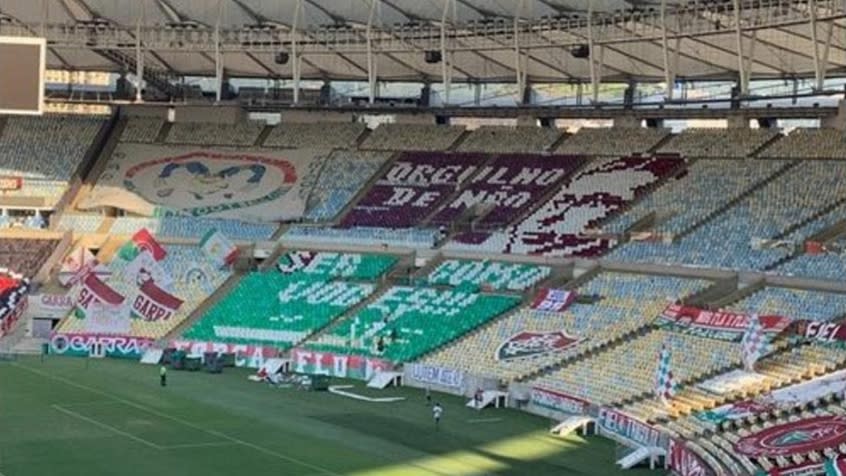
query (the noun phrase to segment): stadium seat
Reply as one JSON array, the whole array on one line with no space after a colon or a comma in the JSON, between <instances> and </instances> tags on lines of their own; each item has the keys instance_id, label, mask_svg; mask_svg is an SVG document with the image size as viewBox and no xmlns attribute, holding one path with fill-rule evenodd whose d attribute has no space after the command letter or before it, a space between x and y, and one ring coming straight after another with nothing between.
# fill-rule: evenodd
<instances>
[{"instance_id":1,"label":"stadium seat","mask_svg":"<svg viewBox=\"0 0 846 476\"><path fill-rule=\"evenodd\" d=\"M536 127L532 126L518 127L492 126L482 126L472 131L460 144L456 150L468 152L507 153L534 153L547 151L562 134L560 130L554 128Z\"/></svg>"},{"instance_id":2,"label":"stadium seat","mask_svg":"<svg viewBox=\"0 0 846 476\"><path fill-rule=\"evenodd\" d=\"M443 151L450 147L461 135L464 131L464 127L421 124L395 124L388 123L380 125L370 133L360 146L363 149L401 151Z\"/></svg>"}]
</instances>

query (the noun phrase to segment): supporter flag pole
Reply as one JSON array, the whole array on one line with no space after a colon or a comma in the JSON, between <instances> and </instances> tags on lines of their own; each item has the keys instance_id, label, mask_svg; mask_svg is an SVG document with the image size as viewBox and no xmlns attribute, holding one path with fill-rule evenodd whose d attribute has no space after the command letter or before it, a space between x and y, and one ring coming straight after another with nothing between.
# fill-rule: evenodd
<instances>
[{"instance_id":1,"label":"supporter flag pole","mask_svg":"<svg viewBox=\"0 0 846 476\"><path fill-rule=\"evenodd\" d=\"M757 315L750 316L747 328L743 335L741 343L742 360L746 371L754 372L754 366L757 361L764 352L766 346L765 337L763 332L763 328Z\"/></svg>"},{"instance_id":2,"label":"supporter flag pole","mask_svg":"<svg viewBox=\"0 0 846 476\"><path fill-rule=\"evenodd\" d=\"M675 382L670 364L671 358L670 346L666 341L660 350L656 375L655 390L656 396L664 405L668 405L668 398L675 396Z\"/></svg>"}]
</instances>

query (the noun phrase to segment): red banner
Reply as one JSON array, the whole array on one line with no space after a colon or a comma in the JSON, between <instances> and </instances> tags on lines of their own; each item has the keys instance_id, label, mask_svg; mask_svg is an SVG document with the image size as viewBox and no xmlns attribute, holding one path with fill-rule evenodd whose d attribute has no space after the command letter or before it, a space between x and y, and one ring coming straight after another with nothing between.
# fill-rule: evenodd
<instances>
[{"instance_id":1,"label":"red banner","mask_svg":"<svg viewBox=\"0 0 846 476\"><path fill-rule=\"evenodd\" d=\"M689 449L683 440L669 439L668 464L669 468L678 476L710 476L715 474L711 467L707 464L696 454Z\"/></svg>"},{"instance_id":2,"label":"red banner","mask_svg":"<svg viewBox=\"0 0 846 476\"><path fill-rule=\"evenodd\" d=\"M814 451L821 451L826 448L835 448L846 442L846 417L840 416L820 416L786 423L766 428L753 434L743 437L736 442L734 446L735 451L752 458L765 457L789 456L795 454L802 454Z\"/></svg>"},{"instance_id":3,"label":"red banner","mask_svg":"<svg viewBox=\"0 0 846 476\"><path fill-rule=\"evenodd\" d=\"M0 176L0 190L4 191L13 190L18 190L22 188L23 178L18 176Z\"/></svg>"},{"instance_id":4,"label":"red banner","mask_svg":"<svg viewBox=\"0 0 846 476\"><path fill-rule=\"evenodd\" d=\"M655 447L660 445L661 432L653 427L635 418L614 409L608 408L601 408L599 414L598 423L600 428L604 434L612 436L617 436L634 443L639 446Z\"/></svg>"},{"instance_id":5,"label":"red banner","mask_svg":"<svg viewBox=\"0 0 846 476\"><path fill-rule=\"evenodd\" d=\"M710 311L693 307L671 304L664 310L659 318L659 323L672 327L676 330L722 340L739 340L748 327L750 315L726 311ZM771 315L759 316L759 321L763 328L764 333L780 333L791 323L791 319L786 317Z\"/></svg>"},{"instance_id":6,"label":"red banner","mask_svg":"<svg viewBox=\"0 0 846 476\"><path fill-rule=\"evenodd\" d=\"M843 325L829 322L803 320L796 323L796 334L804 337L808 339L823 343L833 343L846 341L846 329Z\"/></svg>"},{"instance_id":7,"label":"red banner","mask_svg":"<svg viewBox=\"0 0 846 476\"><path fill-rule=\"evenodd\" d=\"M146 321L150 321L169 320L184 302L177 297L158 287L153 280L146 280L139 288L131 306L132 315Z\"/></svg>"}]
</instances>

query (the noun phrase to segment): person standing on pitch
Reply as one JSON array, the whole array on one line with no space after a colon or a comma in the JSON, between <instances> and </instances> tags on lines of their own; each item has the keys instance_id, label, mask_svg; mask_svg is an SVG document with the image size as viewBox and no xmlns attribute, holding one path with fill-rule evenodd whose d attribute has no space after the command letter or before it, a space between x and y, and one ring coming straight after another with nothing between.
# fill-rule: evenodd
<instances>
[{"instance_id":1,"label":"person standing on pitch","mask_svg":"<svg viewBox=\"0 0 846 476\"><path fill-rule=\"evenodd\" d=\"M162 365L160 368L160 384L163 388L167 385L167 370L166 366Z\"/></svg>"},{"instance_id":2,"label":"person standing on pitch","mask_svg":"<svg viewBox=\"0 0 846 476\"><path fill-rule=\"evenodd\" d=\"M443 413L443 409L439 402L436 402L432 409L434 422L435 422L436 431L439 431L439 423L441 419Z\"/></svg>"}]
</instances>

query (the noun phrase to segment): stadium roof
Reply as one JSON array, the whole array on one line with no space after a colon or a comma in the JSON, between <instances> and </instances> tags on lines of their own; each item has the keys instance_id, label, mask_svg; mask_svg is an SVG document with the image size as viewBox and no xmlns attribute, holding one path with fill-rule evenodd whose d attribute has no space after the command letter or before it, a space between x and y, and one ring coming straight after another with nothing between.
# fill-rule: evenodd
<instances>
[{"instance_id":1,"label":"stadium roof","mask_svg":"<svg viewBox=\"0 0 846 476\"><path fill-rule=\"evenodd\" d=\"M45 35L50 41L49 66L54 68L121 71L135 69L135 47L139 34L144 44L144 68L179 75L215 75L215 38L219 38L223 69L231 76L294 78L293 61L279 60L280 51L300 59L300 79L368 80L374 76L380 80L441 82L445 74L453 81L586 82L641 80L775 78L842 76L846 69L846 22L842 0L683 1L633 0L0 0L0 35ZM426 63L423 52L431 50L447 53L447 63ZM590 60L573 53L589 45Z\"/></svg>"}]
</instances>

